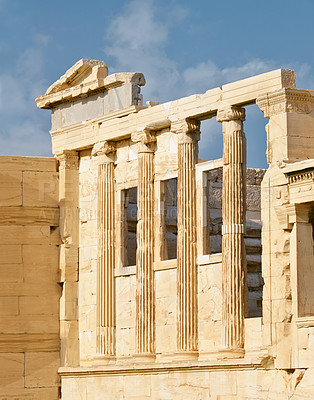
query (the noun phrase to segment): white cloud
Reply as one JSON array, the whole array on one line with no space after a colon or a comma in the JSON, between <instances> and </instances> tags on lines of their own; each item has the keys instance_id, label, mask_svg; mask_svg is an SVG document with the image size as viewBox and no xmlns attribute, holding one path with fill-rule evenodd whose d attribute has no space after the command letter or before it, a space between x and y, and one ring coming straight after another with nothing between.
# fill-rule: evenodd
<instances>
[{"instance_id":1,"label":"white cloud","mask_svg":"<svg viewBox=\"0 0 314 400\"><path fill-rule=\"evenodd\" d=\"M35 39L33 46L27 49L18 56L16 61L10 70L0 75L0 118L1 122L0 135L0 155L51 155L51 148L49 132L49 116L37 108L34 100L38 95L42 94L47 86L44 77L44 53L45 47L48 43L47 38L43 36Z\"/></svg>"},{"instance_id":2,"label":"white cloud","mask_svg":"<svg viewBox=\"0 0 314 400\"><path fill-rule=\"evenodd\" d=\"M240 65L222 68L210 59L185 69L176 63L167 52L167 43L174 21L181 23L188 15L188 10L183 7L176 11L177 18L173 18L173 11L164 13L161 18L159 17L158 2L154 0L132 0L128 5L112 22L107 29L105 51L106 55L111 57L114 65L109 65L109 72L119 71L126 72L130 71L143 72L147 82L142 91L144 95L144 101L151 100L163 102L189 95L195 93L202 93L211 88L259 74L278 68L288 68L296 70L297 80L297 87L314 88L314 76L312 67L306 64L281 65L275 60L252 59ZM200 150L201 156L206 157L206 153L212 155L212 148L221 153L221 128L213 120L202 124L203 137ZM255 120L257 126L263 126L262 113L256 112L251 119Z\"/></svg>"},{"instance_id":3,"label":"white cloud","mask_svg":"<svg viewBox=\"0 0 314 400\"><path fill-rule=\"evenodd\" d=\"M126 8L122 14L113 20L107 31L105 51L106 55L111 57L116 61L111 68L112 71L128 71L143 72L145 76L148 80L148 84L144 91L146 98L150 100L165 98L162 94L164 89L167 93L171 92L171 88L175 88L179 80L179 75L176 63L167 56L165 49L167 43L169 28L164 22L159 21L156 15L156 6L153 0L144 1L140 0L133 0Z\"/></svg>"},{"instance_id":4,"label":"white cloud","mask_svg":"<svg viewBox=\"0 0 314 400\"><path fill-rule=\"evenodd\" d=\"M106 33L105 54L115 60L109 71L132 71L143 72L147 81L146 87L142 88L145 100L166 101L194 93L200 93L223 84L248 77L282 67L296 69L298 81L304 87L313 87L314 77L311 67L307 64L282 66L277 61L271 60L253 59L240 65L221 68L215 63L209 59L189 68L183 69L167 54L167 42L175 23L182 23L189 13L187 9L182 6L173 6L160 17L157 0L132 0L120 15L116 17L108 27Z\"/></svg>"}]
</instances>

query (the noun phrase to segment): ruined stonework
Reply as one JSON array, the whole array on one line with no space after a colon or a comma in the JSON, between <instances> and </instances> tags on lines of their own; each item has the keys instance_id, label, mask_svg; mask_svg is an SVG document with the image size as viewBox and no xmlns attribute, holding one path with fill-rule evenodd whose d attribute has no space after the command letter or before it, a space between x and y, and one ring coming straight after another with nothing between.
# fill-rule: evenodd
<instances>
[{"instance_id":1,"label":"ruined stonework","mask_svg":"<svg viewBox=\"0 0 314 400\"><path fill-rule=\"evenodd\" d=\"M141 73L122 73L109 75L106 63L99 61L80 60L36 100L38 107L52 110L52 149L57 163L47 176L49 184L58 180L58 190L53 190L53 206L40 201L39 181L33 180L31 212L27 203L27 194L19 195L20 185L14 186L9 197L0 197L1 224L13 229L26 224L28 230L42 224L52 253L44 257L56 274L47 287L28 286L26 281L11 289L5 282L10 265L13 280L15 268L25 268L27 258L14 259L18 253L6 244L22 247L36 242L37 236L24 230L9 243L11 235L1 233L0 285L6 288L0 299L13 327L8 333L1 328L0 345L5 341L6 358L1 358L0 399L15 398L58 399L58 371L61 383L60 393L63 400L130 399L218 399L312 399L314 395L314 241L314 91L296 89L294 71L277 70L164 104L149 102L147 107L143 105L140 87L146 83ZM266 126L268 170L246 168L245 106L255 104L269 120ZM52 332L58 339L54 346L46 343L45 335L40 331L43 342L36 341L32 331L24 328L38 320L30 311L27 320L20 317L27 290L34 290L39 300L49 294L50 304L57 313L57 329ZM220 123L223 137L223 153L221 159L206 161L198 159L199 140L202 136L202 121L213 117ZM28 379L28 351L54 357L49 372L45 359L37 356L33 372ZM58 210L58 218L44 220L36 214L41 207ZM40 266L40 249L35 248L30 257L33 266ZM2 157L0 174L14 162L10 158ZM17 370L13 365L17 356L26 363ZM46 303L39 301L29 307L35 311ZM34 160L23 158L26 172ZM42 319L54 320L46 315L55 311L43 310ZM12 364L11 370L4 367L8 358ZM21 344L12 346L19 333ZM34 270L29 276L36 282L37 276ZM7 305L13 303L11 312Z\"/></svg>"}]
</instances>

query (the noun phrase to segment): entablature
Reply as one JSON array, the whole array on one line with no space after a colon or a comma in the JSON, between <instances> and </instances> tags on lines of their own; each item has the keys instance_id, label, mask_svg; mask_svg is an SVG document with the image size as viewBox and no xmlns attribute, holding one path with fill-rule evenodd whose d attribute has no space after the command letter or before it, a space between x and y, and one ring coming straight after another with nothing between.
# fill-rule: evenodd
<instances>
[{"instance_id":1,"label":"entablature","mask_svg":"<svg viewBox=\"0 0 314 400\"><path fill-rule=\"evenodd\" d=\"M109 140L117 141L131 137L132 133L142 130L149 126L151 130L159 130L181 121L196 120L201 121L215 116L219 110L234 106L242 106L254 104L257 99L270 93L285 88L295 88L295 73L290 70L280 69L249 78L211 89L202 94L196 94L176 100L150 107L146 107L133 105L133 108L122 108L96 118L61 127L52 131L52 144L54 153L58 152L60 148L66 148L78 150L91 147L98 141Z\"/></svg>"}]
</instances>

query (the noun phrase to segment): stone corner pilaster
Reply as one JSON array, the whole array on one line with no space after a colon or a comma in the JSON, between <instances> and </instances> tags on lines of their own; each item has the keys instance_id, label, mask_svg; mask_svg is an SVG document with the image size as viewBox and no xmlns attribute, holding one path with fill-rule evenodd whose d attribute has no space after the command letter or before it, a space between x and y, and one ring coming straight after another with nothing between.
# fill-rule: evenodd
<instances>
[{"instance_id":1,"label":"stone corner pilaster","mask_svg":"<svg viewBox=\"0 0 314 400\"><path fill-rule=\"evenodd\" d=\"M79 159L78 152L74 150L63 150L62 152L58 153L55 154L55 158L58 160L59 164L59 170L62 169L73 170L78 169L79 165Z\"/></svg>"},{"instance_id":2,"label":"stone corner pilaster","mask_svg":"<svg viewBox=\"0 0 314 400\"><path fill-rule=\"evenodd\" d=\"M270 118L272 116L283 113L296 113L307 114L311 113L314 109L314 98L309 91L305 90L297 89L291 89L285 88L274 92L268 93L264 95L257 98L256 103L263 113L266 118Z\"/></svg>"}]
</instances>

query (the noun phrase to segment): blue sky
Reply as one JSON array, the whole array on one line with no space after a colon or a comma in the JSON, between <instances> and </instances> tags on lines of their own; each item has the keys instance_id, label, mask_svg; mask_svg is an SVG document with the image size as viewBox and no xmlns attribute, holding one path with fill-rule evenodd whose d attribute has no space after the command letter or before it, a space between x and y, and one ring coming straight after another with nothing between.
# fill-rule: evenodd
<instances>
[{"instance_id":1,"label":"blue sky","mask_svg":"<svg viewBox=\"0 0 314 400\"><path fill-rule=\"evenodd\" d=\"M50 126L50 111L37 109L34 99L41 94L70 67L81 58L99 59L108 63L109 73L125 71L143 72L147 83L143 89L144 101L151 100L163 102L194 93L199 93L222 84L278 68L296 69L298 88L314 89L314 53L313 49L314 29L314 0L266 0L262 2L254 0L225 1L199 0L150 0L116 1L56 0L52 2L40 0L0 0L0 155L51 155L49 130ZM247 108L247 120L245 130L248 140L248 165L266 167L265 152L266 135L264 129L266 121L256 106ZM200 156L207 159L221 157L221 126L213 120L201 125L203 133L200 145Z\"/></svg>"}]
</instances>

